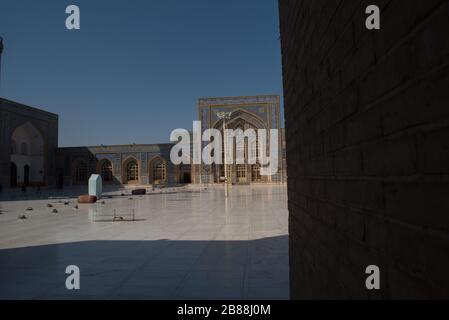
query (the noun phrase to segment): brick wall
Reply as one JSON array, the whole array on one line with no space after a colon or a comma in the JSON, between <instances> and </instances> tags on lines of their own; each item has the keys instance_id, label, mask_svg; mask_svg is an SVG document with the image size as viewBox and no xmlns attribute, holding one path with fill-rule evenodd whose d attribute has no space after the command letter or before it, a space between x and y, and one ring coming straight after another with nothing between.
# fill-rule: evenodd
<instances>
[{"instance_id":1,"label":"brick wall","mask_svg":"<svg viewBox=\"0 0 449 320\"><path fill-rule=\"evenodd\" d=\"M404 0L279 0L280 7L289 184L291 284L292 298L352 298L375 299L417 298L449 298L449 0L416 1ZM381 8L381 31L368 31L365 26L365 8L373 3ZM381 291L368 291L365 286L367 265L378 265L381 270Z\"/></svg>"}]
</instances>

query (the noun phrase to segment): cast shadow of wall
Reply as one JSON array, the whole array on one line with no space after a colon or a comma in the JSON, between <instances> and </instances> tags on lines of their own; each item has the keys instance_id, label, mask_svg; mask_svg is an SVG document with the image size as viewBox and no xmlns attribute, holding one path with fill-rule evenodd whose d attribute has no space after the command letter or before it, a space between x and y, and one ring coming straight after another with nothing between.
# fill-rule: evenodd
<instances>
[{"instance_id":1,"label":"cast shadow of wall","mask_svg":"<svg viewBox=\"0 0 449 320\"><path fill-rule=\"evenodd\" d=\"M168 240L150 241L94 241L58 244L0 250L0 299L187 299L289 299L288 235L248 241L172 241ZM66 287L66 280L69 275L65 274L68 265L77 265L80 269L81 290L69 291Z\"/></svg>"}]
</instances>

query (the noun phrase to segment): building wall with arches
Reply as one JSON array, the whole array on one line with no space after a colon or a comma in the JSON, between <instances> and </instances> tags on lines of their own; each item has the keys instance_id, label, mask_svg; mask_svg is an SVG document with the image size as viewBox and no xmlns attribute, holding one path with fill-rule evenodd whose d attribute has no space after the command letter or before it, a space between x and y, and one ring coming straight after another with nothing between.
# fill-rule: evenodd
<instances>
[{"instance_id":1,"label":"building wall with arches","mask_svg":"<svg viewBox=\"0 0 449 320\"><path fill-rule=\"evenodd\" d=\"M64 186L83 185L87 185L87 179L92 174L98 174L102 176L105 185L116 186L159 185L175 185L182 182L178 173L179 169L170 162L170 152L173 144L155 144L151 145L125 145L107 146L87 147L59 148L57 158L57 172ZM162 178L155 179L154 173L155 169L153 165L158 165L163 164Z\"/></svg>"},{"instance_id":2,"label":"building wall with arches","mask_svg":"<svg viewBox=\"0 0 449 320\"><path fill-rule=\"evenodd\" d=\"M272 176L260 176L260 170L259 166L250 164L242 165L229 165L229 179L231 183L236 184L271 183L282 183L287 181L287 171L285 157L285 137L284 130L281 126L280 99L279 95L264 95L260 96L233 97L213 98L208 98L200 99L198 103L198 116L202 126L202 132L211 129L216 129L222 131L223 123L217 115L220 112L231 112L232 114L226 125L226 129L267 129L279 129L278 154L279 164L278 173ZM224 180L224 165L192 165L192 179L195 184L209 184L222 183ZM209 143L204 141L203 149ZM270 144L267 141L267 147L269 151ZM244 150L248 150L248 145L246 145ZM234 158L236 153L234 149Z\"/></svg>"},{"instance_id":3,"label":"building wall with arches","mask_svg":"<svg viewBox=\"0 0 449 320\"><path fill-rule=\"evenodd\" d=\"M55 162L58 145L58 115L5 99L0 97L0 184L4 189L19 187L23 185L34 186L54 185L55 181Z\"/></svg>"},{"instance_id":4,"label":"building wall with arches","mask_svg":"<svg viewBox=\"0 0 449 320\"><path fill-rule=\"evenodd\" d=\"M86 186L91 174L99 174L103 177L105 185L147 185L151 184L166 185L174 185L183 182L180 173L180 169L172 164L170 160L170 152L173 144L133 145L102 146L92 147L58 148L58 115L8 100L0 98L0 181L1 189L19 188L23 186L48 186L53 187L76 186ZM127 166L134 163L134 176L130 179ZM159 172L161 176L155 181L153 172ZM153 168L153 164L159 165L158 171Z\"/></svg>"},{"instance_id":5,"label":"building wall with arches","mask_svg":"<svg viewBox=\"0 0 449 320\"><path fill-rule=\"evenodd\" d=\"M125 145L86 147L58 148L58 115L4 99L0 99L0 184L2 188L17 188L23 185L34 185L55 187L74 186L80 185L87 186L87 182L91 174L101 174L106 185L170 185L196 183L220 183L224 166L201 166L186 164L175 166L170 159L170 152L174 144ZM284 136L280 116L280 96L254 96L247 97L213 98L199 100L198 109L203 131L210 128L221 128L221 123L216 113L220 111L232 111L233 115L228 127L247 129L280 129L279 154L280 163L278 174L268 177L259 177L257 166L245 165L244 167L235 165L230 167L230 175L232 183L251 183L286 182L286 177Z\"/></svg>"}]
</instances>

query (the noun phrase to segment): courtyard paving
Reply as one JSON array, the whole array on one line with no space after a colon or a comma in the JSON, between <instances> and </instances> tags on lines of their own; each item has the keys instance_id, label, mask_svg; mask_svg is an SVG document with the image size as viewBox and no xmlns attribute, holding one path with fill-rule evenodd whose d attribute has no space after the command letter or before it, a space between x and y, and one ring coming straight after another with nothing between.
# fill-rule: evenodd
<instances>
[{"instance_id":1,"label":"courtyard paving","mask_svg":"<svg viewBox=\"0 0 449 320\"><path fill-rule=\"evenodd\" d=\"M42 200L21 200L4 194L0 206L0 299L289 299L288 236L288 217L286 187L273 185L232 187L230 199L224 200L224 191L221 187L197 188L190 187L163 190L144 196L130 196L129 191L119 190L110 192L99 203L92 205L78 205L73 198L65 198L61 193L58 197ZM66 277L65 270L68 265L77 265L81 271L81 290L68 291L65 286ZM115 214L117 222L110 222ZM67 195L77 194L66 190ZM26 219L17 219L24 214Z\"/></svg>"}]
</instances>

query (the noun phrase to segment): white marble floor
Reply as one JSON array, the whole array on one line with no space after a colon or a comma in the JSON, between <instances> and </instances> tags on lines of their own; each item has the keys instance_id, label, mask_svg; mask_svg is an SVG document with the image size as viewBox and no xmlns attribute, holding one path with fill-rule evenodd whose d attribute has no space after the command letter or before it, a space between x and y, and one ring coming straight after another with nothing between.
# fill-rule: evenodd
<instances>
[{"instance_id":1,"label":"white marble floor","mask_svg":"<svg viewBox=\"0 0 449 320\"><path fill-rule=\"evenodd\" d=\"M111 196L94 205L81 205L75 210L76 202L72 198L67 205L63 199L42 200L0 201L0 299L289 299L288 236L288 217L286 187L280 186L243 186L232 188L230 198L225 202L223 188L186 188L166 190L163 194L153 194L145 196L121 196L122 191L111 192ZM65 288L65 270L68 265L77 265L81 271L81 290L70 291ZM92 222L96 220L108 220L115 213L126 220L121 222ZM134 213L137 221L126 221ZM27 215L27 220L17 219L21 215ZM52 213L55 208L59 213Z\"/></svg>"}]
</instances>

